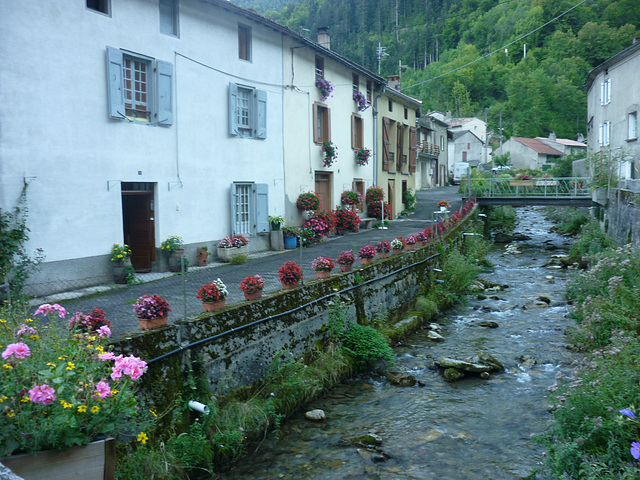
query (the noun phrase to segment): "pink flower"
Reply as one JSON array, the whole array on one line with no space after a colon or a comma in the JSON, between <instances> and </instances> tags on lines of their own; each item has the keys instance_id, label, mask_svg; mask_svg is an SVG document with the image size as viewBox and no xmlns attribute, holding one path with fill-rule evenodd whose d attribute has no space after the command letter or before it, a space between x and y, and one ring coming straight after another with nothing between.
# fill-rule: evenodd
<instances>
[{"instance_id":1,"label":"pink flower","mask_svg":"<svg viewBox=\"0 0 640 480\"><path fill-rule=\"evenodd\" d=\"M33 335L38 333L37 332L34 328L30 327L25 324L22 324L16 335L21 336L25 334L29 335Z\"/></svg>"},{"instance_id":2,"label":"pink flower","mask_svg":"<svg viewBox=\"0 0 640 480\"><path fill-rule=\"evenodd\" d=\"M48 405L52 403L56 398L54 389L50 387L46 384L38 385L29 390L29 399L34 403L40 403L44 405Z\"/></svg>"},{"instance_id":3,"label":"pink flower","mask_svg":"<svg viewBox=\"0 0 640 480\"><path fill-rule=\"evenodd\" d=\"M97 383L95 387L97 395L101 398L106 398L111 396L111 389L108 383L104 381L101 381Z\"/></svg>"},{"instance_id":4,"label":"pink flower","mask_svg":"<svg viewBox=\"0 0 640 480\"><path fill-rule=\"evenodd\" d=\"M104 361L116 359L116 357L114 353L112 352L107 352L105 353L99 354L98 357L100 360Z\"/></svg>"},{"instance_id":5,"label":"pink flower","mask_svg":"<svg viewBox=\"0 0 640 480\"><path fill-rule=\"evenodd\" d=\"M103 337L101 338L106 338L110 337L111 333L111 331L109 327L105 325L103 325L97 330L98 336Z\"/></svg>"},{"instance_id":6,"label":"pink flower","mask_svg":"<svg viewBox=\"0 0 640 480\"><path fill-rule=\"evenodd\" d=\"M22 342L17 342L19 343L9 344L5 350L2 354L3 359L7 359L14 355L17 358L25 358L31 355L28 345Z\"/></svg>"},{"instance_id":7,"label":"pink flower","mask_svg":"<svg viewBox=\"0 0 640 480\"><path fill-rule=\"evenodd\" d=\"M65 318L66 311L63 307L58 304L43 304L35 311L35 315L41 314L46 315L53 314L57 314L61 318Z\"/></svg>"},{"instance_id":8,"label":"pink flower","mask_svg":"<svg viewBox=\"0 0 640 480\"><path fill-rule=\"evenodd\" d=\"M121 379L122 375L129 375L133 380L137 380L144 374L147 369L147 364L138 357L131 356L125 357L120 356L115 358L115 364L112 370L111 378L116 381Z\"/></svg>"}]
</instances>

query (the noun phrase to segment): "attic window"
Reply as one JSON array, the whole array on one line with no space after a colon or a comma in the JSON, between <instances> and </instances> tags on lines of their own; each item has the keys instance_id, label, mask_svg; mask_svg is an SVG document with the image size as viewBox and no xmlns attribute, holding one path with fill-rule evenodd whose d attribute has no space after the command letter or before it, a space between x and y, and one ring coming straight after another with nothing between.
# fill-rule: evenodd
<instances>
[{"instance_id":1,"label":"attic window","mask_svg":"<svg viewBox=\"0 0 640 480\"><path fill-rule=\"evenodd\" d=\"M318 78L324 78L324 60L322 57L316 56L315 59L315 77Z\"/></svg>"},{"instance_id":2,"label":"attic window","mask_svg":"<svg viewBox=\"0 0 640 480\"><path fill-rule=\"evenodd\" d=\"M109 6L109 0L86 0L86 5L87 9L95 11L106 15L110 15Z\"/></svg>"}]
</instances>

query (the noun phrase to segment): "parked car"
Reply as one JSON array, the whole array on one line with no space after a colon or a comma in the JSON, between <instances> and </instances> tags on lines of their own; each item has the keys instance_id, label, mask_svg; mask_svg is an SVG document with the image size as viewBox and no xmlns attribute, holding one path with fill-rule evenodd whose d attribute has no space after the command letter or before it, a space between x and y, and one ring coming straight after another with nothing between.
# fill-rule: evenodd
<instances>
[{"instance_id":1,"label":"parked car","mask_svg":"<svg viewBox=\"0 0 640 480\"><path fill-rule=\"evenodd\" d=\"M493 167L491 170L492 174L496 174L502 171L507 170L511 170L512 167L509 165L505 165L507 166L501 166Z\"/></svg>"},{"instance_id":2,"label":"parked car","mask_svg":"<svg viewBox=\"0 0 640 480\"><path fill-rule=\"evenodd\" d=\"M462 178L468 175L471 168L470 164L467 162L459 162L453 164L452 177L452 182L455 186L455 184L460 184Z\"/></svg>"}]
</instances>

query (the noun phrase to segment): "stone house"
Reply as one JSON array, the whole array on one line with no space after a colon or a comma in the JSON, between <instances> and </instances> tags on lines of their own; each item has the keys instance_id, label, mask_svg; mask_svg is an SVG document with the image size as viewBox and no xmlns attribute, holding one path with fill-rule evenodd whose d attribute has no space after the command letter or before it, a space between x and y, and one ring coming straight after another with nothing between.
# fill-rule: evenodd
<instances>
[{"instance_id":1,"label":"stone house","mask_svg":"<svg viewBox=\"0 0 640 480\"><path fill-rule=\"evenodd\" d=\"M514 169L535 169L546 170L552 167L555 159L563 156L563 152L552 147L535 138L526 138L513 136L500 147L495 150L493 154L496 156L501 156L510 152L511 164Z\"/></svg>"}]
</instances>

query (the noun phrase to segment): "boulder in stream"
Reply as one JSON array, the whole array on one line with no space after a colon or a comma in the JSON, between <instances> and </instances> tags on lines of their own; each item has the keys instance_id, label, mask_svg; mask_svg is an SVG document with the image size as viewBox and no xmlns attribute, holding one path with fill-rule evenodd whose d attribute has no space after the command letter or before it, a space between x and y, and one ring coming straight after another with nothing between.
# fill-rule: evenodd
<instances>
[{"instance_id":1,"label":"boulder in stream","mask_svg":"<svg viewBox=\"0 0 640 480\"><path fill-rule=\"evenodd\" d=\"M326 416L324 411L320 409L316 409L308 411L305 414L305 418L308 420L316 422L320 422L324 420L325 420Z\"/></svg>"},{"instance_id":2,"label":"boulder in stream","mask_svg":"<svg viewBox=\"0 0 640 480\"><path fill-rule=\"evenodd\" d=\"M356 446L368 448L382 445L383 440L380 436L374 433L367 433L365 434L359 435L351 437L346 437L341 439L340 443L343 445Z\"/></svg>"},{"instance_id":3,"label":"boulder in stream","mask_svg":"<svg viewBox=\"0 0 640 480\"><path fill-rule=\"evenodd\" d=\"M479 326L487 328L498 328L499 326L500 325L496 322L494 321L482 321L478 323Z\"/></svg>"},{"instance_id":4,"label":"boulder in stream","mask_svg":"<svg viewBox=\"0 0 640 480\"><path fill-rule=\"evenodd\" d=\"M438 333L434 331L431 330L427 332L427 338L430 340L437 342L441 342L445 340L443 336Z\"/></svg>"},{"instance_id":5,"label":"boulder in stream","mask_svg":"<svg viewBox=\"0 0 640 480\"><path fill-rule=\"evenodd\" d=\"M403 387L414 386L417 382L416 378L412 375L406 373L400 372L383 372L382 374L389 380L391 384Z\"/></svg>"},{"instance_id":6,"label":"boulder in stream","mask_svg":"<svg viewBox=\"0 0 640 480\"><path fill-rule=\"evenodd\" d=\"M443 373L444 379L448 382L454 382L461 379L465 376L463 372L455 368L446 368Z\"/></svg>"},{"instance_id":7,"label":"boulder in stream","mask_svg":"<svg viewBox=\"0 0 640 480\"><path fill-rule=\"evenodd\" d=\"M533 300L529 301L522 306L522 309L526 310L530 309L547 308L549 307L551 302L549 298L544 296L540 296Z\"/></svg>"}]
</instances>

